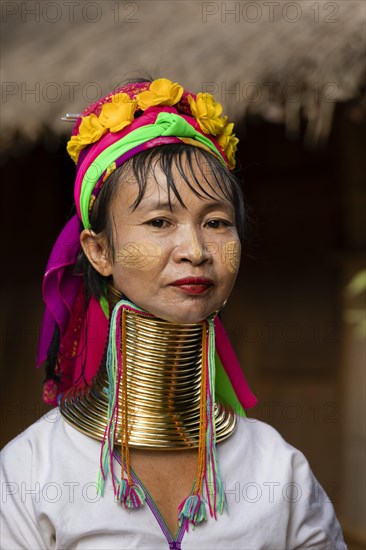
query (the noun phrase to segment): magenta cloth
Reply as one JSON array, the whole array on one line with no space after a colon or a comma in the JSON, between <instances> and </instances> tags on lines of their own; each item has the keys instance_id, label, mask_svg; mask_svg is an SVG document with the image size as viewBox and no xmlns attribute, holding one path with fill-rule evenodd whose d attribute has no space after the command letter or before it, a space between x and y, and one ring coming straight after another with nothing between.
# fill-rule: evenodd
<instances>
[{"instance_id":1,"label":"magenta cloth","mask_svg":"<svg viewBox=\"0 0 366 550\"><path fill-rule=\"evenodd\" d=\"M93 296L90 301L86 315L84 319L84 325L81 331L81 337L79 342L73 378L73 385L79 385L83 382L89 385L97 372L102 360L108 334L109 322L99 302Z\"/></svg>"},{"instance_id":2,"label":"magenta cloth","mask_svg":"<svg viewBox=\"0 0 366 550\"><path fill-rule=\"evenodd\" d=\"M48 350L50 346L56 325L59 326L61 334L64 334L67 328L75 301L83 277L72 274L72 269L76 262L78 254L80 250L80 219L75 215L66 224L58 238L52 250L46 269L43 282L43 297L46 307L41 329L37 355L37 366L39 366L46 360Z\"/></svg>"},{"instance_id":3,"label":"magenta cloth","mask_svg":"<svg viewBox=\"0 0 366 550\"><path fill-rule=\"evenodd\" d=\"M217 315L214 322L215 324L215 337L216 349L226 373L228 376L237 397L243 408L250 408L255 406L258 402L248 385L239 363L226 332L221 321Z\"/></svg>"}]
</instances>

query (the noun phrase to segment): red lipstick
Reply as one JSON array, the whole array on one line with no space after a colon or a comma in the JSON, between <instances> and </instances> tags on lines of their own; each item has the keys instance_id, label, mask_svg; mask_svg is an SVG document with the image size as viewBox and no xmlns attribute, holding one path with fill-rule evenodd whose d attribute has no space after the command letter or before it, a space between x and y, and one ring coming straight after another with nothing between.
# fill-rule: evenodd
<instances>
[{"instance_id":1,"label":"red lipstick","mask_svg":"<svg viewBox=\"0 0 366 550\"><path fill-rule=\"evenodd\" d=\"M206 291L214 283L211 279L199 277L188 277L174 281L171 285L176 287L189 294L200 294Z\"/></svg>"}]
</instances>

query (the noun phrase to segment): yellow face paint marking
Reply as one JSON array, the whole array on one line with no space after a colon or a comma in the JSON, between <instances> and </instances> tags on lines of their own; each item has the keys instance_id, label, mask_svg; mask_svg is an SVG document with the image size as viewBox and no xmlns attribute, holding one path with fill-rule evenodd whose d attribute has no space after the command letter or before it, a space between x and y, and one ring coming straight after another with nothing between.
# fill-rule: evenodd
<instances>
[{"instance_id":1,"label":"yellow face paint marking","mask_svg":"<svg viewBox=\"0 0 366 550\"><path fill-rule=\"evenodd\" d=\"M227 268L230 273L235 273L239 267L240 261L240 253L241 249L239 241L229 241L225 243L222 243L221 248L221 258L223 263Z\"/></svg>"},{"instance_id":2,"label":"yellow face paint marking","mask_svg":"<svg viewBox=\"0 0 366 550\"><path fill-rule=\"evenodd\" d=\"M116 262L121 263L124 267L146 271L152 269L158 265L162 256L162 250L161 246L155 243L146 241L142 241L140 242L132 242L128 243L118 252Z\"/></svg>"}]
</instances>

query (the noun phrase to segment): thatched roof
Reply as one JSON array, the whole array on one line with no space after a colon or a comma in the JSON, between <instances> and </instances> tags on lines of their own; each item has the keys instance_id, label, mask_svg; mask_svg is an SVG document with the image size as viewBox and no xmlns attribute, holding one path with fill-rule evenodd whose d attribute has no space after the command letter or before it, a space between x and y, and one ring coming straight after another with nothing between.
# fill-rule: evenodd
<instances>
[{"instance_id":1,"label":"thatched roof","mask_svg":"<svg viewBox=\"0 0 366 550\"><path fill-rule=\"evenodd\" d=\"M77 2L72 6L70 2L44 0L36 2L17 2L3 3L3 42L2 65L3 96L2 115L3 137L8 138L17 131L34 139L45 125L58 132L70 132L70 127L59 119L66 112L79 112L100 94L105 93L127 78L135 76L138 69L154 70L194 91L211 91L224 106L224 111L238 121L248 113L258 113L269 120L286 122L289 131L296 134L301 114L308 120L308 134L315 140L323 138L329 133L335 103L359 98L362 89L365 94L365 0L318 2L312 0L265 2L261 0L234 2L164 1L156 0Z\"/></svg>"}]
</instances>

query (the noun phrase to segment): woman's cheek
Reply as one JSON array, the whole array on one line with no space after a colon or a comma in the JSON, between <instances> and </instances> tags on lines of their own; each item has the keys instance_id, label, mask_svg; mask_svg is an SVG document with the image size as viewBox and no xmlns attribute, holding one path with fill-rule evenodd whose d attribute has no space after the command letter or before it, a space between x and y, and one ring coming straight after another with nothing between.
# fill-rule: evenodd
<instances>
[{"instance_id":1,"label":"woman's cheek","mask_svg":"<svg viewBox=\"0 0 366 550\"><path fill-rule=\"evenodd\" d=\"M122 267L137 270L147 271L155 268L161 261L163 254L163 249L159 244L148 241L141 241L139 242L132 242L126 243L123 247L119 249L116 255L116 264L118 264Z\"/></svg>"}]
</instances>

